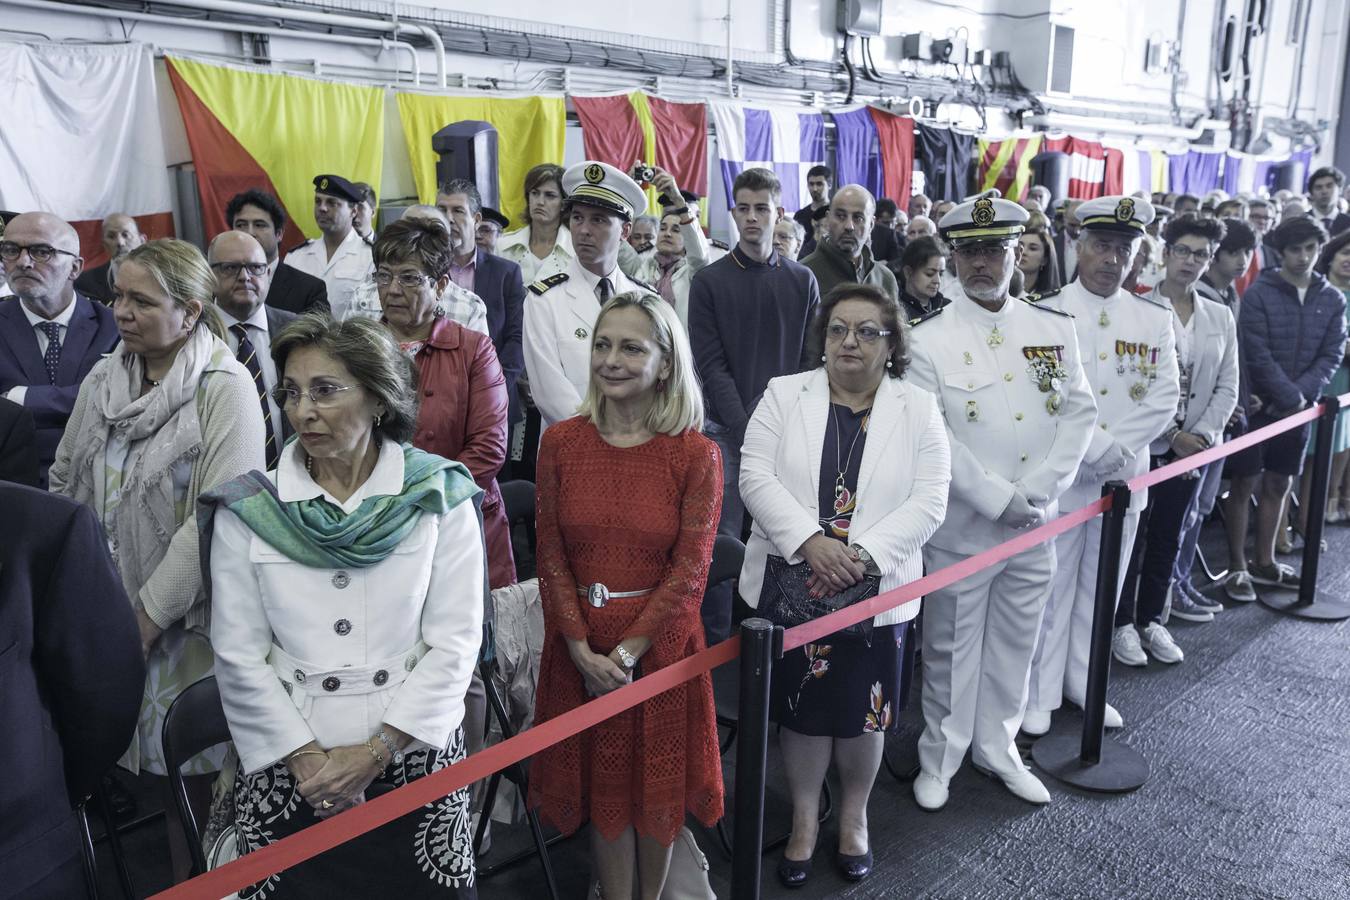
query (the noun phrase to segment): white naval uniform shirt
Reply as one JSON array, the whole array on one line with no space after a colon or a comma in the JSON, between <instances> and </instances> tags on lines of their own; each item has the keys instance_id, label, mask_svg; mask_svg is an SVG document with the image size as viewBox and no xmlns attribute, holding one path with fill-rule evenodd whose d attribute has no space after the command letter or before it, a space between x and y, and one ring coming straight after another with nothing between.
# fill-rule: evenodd
<instances>
[{"instance_id":1,"label":"white naval uniform shirt","mask_svg":"<svg viewBox=\"0 0 1350 900\"><path fill-rule=\"evenodd\" d=\"M951 552L971 554L1004 541L1018 532L996 521L1018 490L1053 517L1058 496L1070 485L1089 441L1096 410L1082 365L1072 318L1018 299L1007 299L999 312L990 312L959 292L950 304L913 327L909 380L936 395L948 430L952 456L952 479L946 519L929 543ZM1045 360L1045 378L1033 374L1033 359Z\"/></svg>"},{"instance_id":2,"label":"white naval uniform shirt","mask_svg":"<svg viewBox=\"0 0 1350 900\"><path fill-rule=\"evenodd\" d=\"M1149 444L1170 425L1176 414L1180 388L1171 307L1120 289L1108 298L1097 297L1076 281L1057 292L1041 298L1039 304L1072 314L1084 367L1099 412L1084 462L1085 469L1101 458L1117 443L1134 456L1129 462L1108 477L1126 481L1149 470ZM1100 478L1078 479L1088 486L1089 502L1100 495ZM1147 501L1147 490L1132 495L1130 510L1141 510Z\"/></svg>"},{"instance_id":3,"label":"white naval uniform shirt","mask_svg":"<svg viewBox=\"0 0 1350 900\"><path fill-rule=\"evenodd\" d=\"M584 268L574 259L565 271L566 279L550 285L543 280L530 285L524 304L523 350L533 398L541 414L544 428L575 415L589 384L592 334L601 306L597 292L600 278ZM638 287L616 265L609 274L613 296Z\"/></svg>"},{"instance_id":4,"label":"white naval uniform shirt","mask_svg":"<svg viewBox=\"0 0 1350 900\"><path fill-rule=\"evenodd\" d=\"M325 282L332 315L335 320L345 319L353 295L357 287L371 278L374 270L372 250L352 228L332 256L328 257L325 243L322 237L311 240L287 254L284 262Z\"/></svg>"}]
</instances>

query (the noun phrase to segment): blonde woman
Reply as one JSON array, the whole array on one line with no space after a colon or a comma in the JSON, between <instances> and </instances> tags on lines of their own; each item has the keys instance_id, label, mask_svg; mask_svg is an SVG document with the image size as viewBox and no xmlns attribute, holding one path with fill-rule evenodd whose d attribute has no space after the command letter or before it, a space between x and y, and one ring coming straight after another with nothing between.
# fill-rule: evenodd
<instances>
[{"instance_id":1,"label":"blonde woman","mask_svg":"<svg viewBox=\"0 0 1350 900\"><path fill-rule=\"evenodd\" d=\"M168 239L152 241L129 252L115 270L113 313L122 341L94 367L83 383L49 475L51 490L90 505L103 523L121 578L134 606L147 659L146 690L137 732L121 764L133 771L167 775L160 735L164 716L179 691L212 673L214 660L207 633L209 610L204 600L195 512L198 494L264 464L264 434L259 395L252 378L223 340L213 304L216 279L202 254L189 243ZM224 747L196 757L186 768L193 797L204 809L209 798L209 776L220 769ZM191 862L164 779L164 801L175 879L187 877Z\"/></svg>"},{"instance_id":2,"label":"blonde woman","mask_svg":"<svg viewBox=\"0 0 1350 900\"><path fill-rule=\"evenodd\" d=\"M545 637L535 722L543 722L705 648L700 608L721 505L721 463L716 445L700 434L704 411L687 338L672 307L657 295L637 291L618 294L603 306L594 327L589 385L578 416L556 424L545 433L538 466L538 567L545 618ZM710 676L704 674L540 753L532 767L530 802L566 834L590 821L594 868L604 897L656 900L666 879L672 846L688 812L710 826L722 815L723 792Z\"/></svg>"}]
</instances>

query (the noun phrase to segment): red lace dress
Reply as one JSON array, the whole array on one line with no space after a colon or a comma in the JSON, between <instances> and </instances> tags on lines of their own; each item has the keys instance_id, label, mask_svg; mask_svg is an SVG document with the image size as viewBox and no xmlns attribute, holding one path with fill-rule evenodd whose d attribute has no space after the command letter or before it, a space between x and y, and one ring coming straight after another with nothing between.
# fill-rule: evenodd
<instances>
[{"instance_id":1,"label":"red lace dress","mask_svg":"<svg viewBox=\"0 0 1350 900\"><path fill-rule=\"evenodd\" d=\"M589 420L574 418L551 427L545 434L538 458L537 562L545 621L545 638L536 704L536 725L591 700L567 649L566 639L587 639L593 651L607 655L625 637L645 636L653 640L638 669L646 675L705 648L700 609L721 506L721 463L716 445L696 431L677 437L661 435L635 448L615 448L604 441ZM615 840L627 826L670 845L675 839L688 811L710 827L723 815L723 791L711 680L706 673L538 754L530 769L530 800L557 829L569 834L589 820L607 840ZM590 606L575 590L598 581L614 591L657 590L643 597L613 599L600 609Z\"/></svg>"}]
</instances>

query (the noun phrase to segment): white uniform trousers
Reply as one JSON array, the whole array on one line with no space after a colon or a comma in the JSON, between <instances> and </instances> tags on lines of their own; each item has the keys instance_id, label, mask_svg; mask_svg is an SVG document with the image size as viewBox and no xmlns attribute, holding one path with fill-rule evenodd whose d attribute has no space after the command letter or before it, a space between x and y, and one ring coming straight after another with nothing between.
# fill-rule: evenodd
<instances>
[{"instance_id":1,"label":"white uniform trousers","mask_svg":"<svg viewBox=\"0 0 1350 900\"><path fill-rule=\"evenodd\" d=\"M1085 699L1103 518L1099 515L1080 526L1058 536L1054 542L1058 566L1050 590L1032 663L1028 709L1046 712L1057 710L1065 697L1081 707ZM1115 593L1117 606L1139 520L1140 511L1128 511L1124 519L1119 574Z\"/></svg>"},{"instance_id":2,"label":"white uniform trousers","mask_svg":"<svg viewBox=\"0 0 1350 900\"><path fill-rule=\"evenodd\" d=\"M948 781L959 768L968 747L976 764L1006 776L1025 769L1014 742L1025 709L1028 673L1049 585L1056 567L1053 543L1047 541L925 597L923 607L923 670L922 705L925 727L917 746L923 772ZM929 545L923 549L927 572L935 572L969 557Z\"/></svg>"}]
</instances>

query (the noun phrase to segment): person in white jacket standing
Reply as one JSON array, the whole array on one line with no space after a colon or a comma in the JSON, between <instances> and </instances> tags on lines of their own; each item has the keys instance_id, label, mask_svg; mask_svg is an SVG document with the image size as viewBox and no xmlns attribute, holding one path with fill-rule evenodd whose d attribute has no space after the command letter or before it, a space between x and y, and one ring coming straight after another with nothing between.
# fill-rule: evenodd
<instances>
[{"instance_id":1,"label":"person in white jacket standing","mask_svg":"<svg viewBox=\"0 0 1350 900\"><path fill-rule=\"evenodd\" d=\"M1085 371L1099 411L1090 444L1072 486L1060 498L1061 513L1079 509L1099 499L1106 481L1126 481L1148 471L1148 445L1166 429L1176 412L1180 390L1171 309L1164 303L1124 291L1122 285L1154 211L1149 201L1131 197L1103 197L1079 205L1076 214L1083 227L1077 244L1077 278L1059 292L1039 298L1038 303L1072 314ZM1028 705L1021 729L1033 736L1049 730L1050 715L1066 698L1081 707L1085 695L1103 517L1099 516L1055 539L1058 569L1051 588L1032 665ZM1148 499L1146 490L1132 495L1124 526L1121 572L1116 588L1117 600L1140 514ZM1120 715L1107 705L1106 727L1122 727Z\"/></svg>"},{"instance_id":2,"label":"person in white jacket standing","mask_svg":"<svg viewBox=\"0 0 1350 900\"><path fill-rule=\"evenodd\" d=\"M890 590L922 577L921 548L944 519L950 475L950 453L946 433L933 395L902 380L908 363L899 302L875 286L842 283L823 300L812 331L810 350L824 365L811 371L772 379L747 426L740 478L741 493L754 521L740 580L740 592L750 606L760 608L770 557L809 566L808 588L816 595L835 594L870 574L880 575L880 591ZM906 647L920 602L917 598L873 618L871 640L835 633L787 653L773 669L772 717L780 726L780 740L793 803L793 828L778 873L786 887L800 887L809 875L817 836L821 784L833 759L843 785L837 865L847 880L860 881L870 873L872 862L867 829L867 802L882 757L885 733L895 728L907 693Z\"/></svg>"},{"instance_id":3,"label":"person in white jacket standing","mask_svg":"<svg viewBox=\"0 0 1350 900\"><path fill-rule=\"evenodd\" d=\"M953 208L940 221L944 239L953 245L959 286L951 303L926 315L914 327L909 381L936 394L951 444L953 476L945 521L925 547L924 558L929 574L962 562L1054 517L1057 499L1073 479L1090 439L1096 411L1082 365L1072 319L1060 312L1010 297L1016 241L1027 219L1026 211L1008 200L981 198ZM1014 744L1026 700L1027 677L1048 587L1055 570L1054 544L1045 540L1004 561L984 568L926 597L923 633L923 734L919 741L921 773L913 785L917 803L930 811L946 805L949 783L970 748L974 765L998 778L1014 795L1037 805L1050 802L1048 790L1026 768Z\"/></svg>"}]
</instances>

